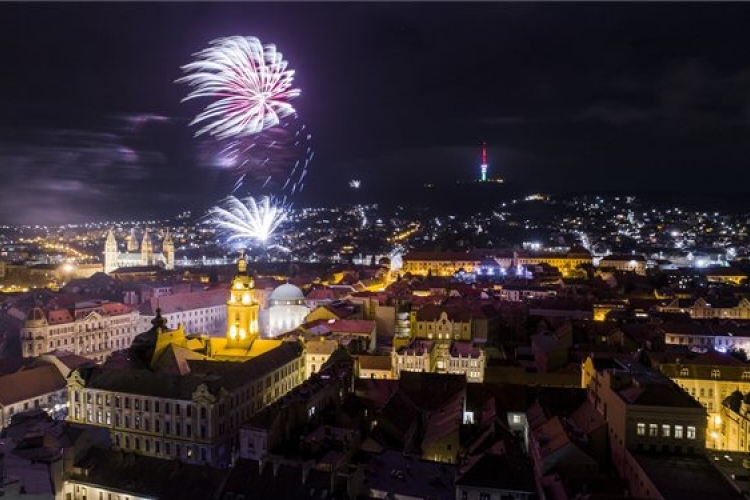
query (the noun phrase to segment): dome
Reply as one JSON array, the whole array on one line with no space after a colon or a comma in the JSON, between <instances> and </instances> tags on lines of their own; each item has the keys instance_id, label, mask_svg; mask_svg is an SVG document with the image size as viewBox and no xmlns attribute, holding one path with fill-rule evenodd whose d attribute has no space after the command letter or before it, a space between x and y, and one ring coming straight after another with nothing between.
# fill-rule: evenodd
<instances>
[{"instance_id":1,"label":"dome","mask_svg":"<svg viewBox=\"0 0 750 500\"><path fill-rule=\"evenodd\" d=\"M274 289L270 296L270 300L275 301L295 301L304 300L304 295L301 290L297 287L291 284L284 284Z\"/></svg>"}]
</instances>

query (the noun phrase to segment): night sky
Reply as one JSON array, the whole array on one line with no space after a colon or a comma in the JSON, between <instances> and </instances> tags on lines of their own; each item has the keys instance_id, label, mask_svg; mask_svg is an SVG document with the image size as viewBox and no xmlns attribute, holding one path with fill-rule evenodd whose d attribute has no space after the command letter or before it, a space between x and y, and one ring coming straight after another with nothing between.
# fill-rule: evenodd
<instances>
[{"instance_id":1,"label":"night sky","mask_svg":"<svg viewBox=\"0 0 750 500\"><path fill-rule=\"evenodd\" d=\"M233 180L201 158L205 139L195 139L188 123L207 101L180 103L188 88L173 82L182 75L180 67L214 38L233 35L257 36L265 43L274 43L296 71L295 83L303 92L294 104L313 134L315 155L299 205L334 202L352 196L346 185L351 177L363 179L362 195L367 201L385 200L392 184L449 181L476 176L481 141L489 143L491 173L526 191L659 190L695 192L743 192L750 181L750 5L603 3L351 4L280 3L204 3L0 4L0 38L4 66L0 83L0 223L57 223L130 216L171 216L186 208L204 208L229 193Z\"/></svg>"}]
</instances>

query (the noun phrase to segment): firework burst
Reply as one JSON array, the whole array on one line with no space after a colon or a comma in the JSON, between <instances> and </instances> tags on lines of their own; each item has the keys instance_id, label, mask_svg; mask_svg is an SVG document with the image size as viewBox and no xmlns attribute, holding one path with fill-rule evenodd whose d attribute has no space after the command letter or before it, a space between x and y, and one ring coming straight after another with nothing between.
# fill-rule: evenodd
<instances>
[{"instance_id":1,"label":"firework burst","mask_svg":"<svg viewBox=\"0 0 750 500\"><path fill-rule=\"evenodd\" d=\"M264 45L255 37L232 36L211 41L209 47L195 54L196 61L181 67L186 74L175 82L185 83L194 89L182 101L200 98L216 98L190 124L203 123L202 127L196 132L196 136L206 133L219 139L256 134L279 124L281 119L294 113L294 109L289 100L298 96L300 91L292 86L294 71L287 68L288 64L274 45Z\"/></svg>"},{"instance_id":2,"label":"firework burst","mask_svg":"<svg viewBox=\"0 0 750 500\"><path fill-rule=\"evenodd\" d=\"M227 243L238 242L249 244L253 243L269 248L277 247L277 245L269 244L273 239L278 228L286 220L288 215L286 207L266 195L258 200L252 197L248 197L242 200L230 195L224 202L224 206L216 206L209 211L208 220L217 230L225 236Z\"/></svg>"}]
</instances>

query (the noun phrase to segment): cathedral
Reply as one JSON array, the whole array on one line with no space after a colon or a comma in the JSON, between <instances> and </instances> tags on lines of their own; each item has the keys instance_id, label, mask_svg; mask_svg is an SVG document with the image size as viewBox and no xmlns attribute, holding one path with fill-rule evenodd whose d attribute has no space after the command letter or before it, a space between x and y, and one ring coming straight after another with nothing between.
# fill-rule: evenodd
<instances>
[{"instance_id":1,"label":"cathedral","mask_svg":"<svg viewBox=\"0 0 750 500\"><path fill-rule=\"evenodd\" d=\"M108 231L104 249L104 272L108 274L119 268L150 266L159 266L169 270L174 269L175 259L174 244L168 229L162 242L162 252L154 252L152 240L148 228L146 228L139 248L134 227L127 239L127 249L125 253L119 252L117 241L112 230Z\"/></svg>"}]
</instances>

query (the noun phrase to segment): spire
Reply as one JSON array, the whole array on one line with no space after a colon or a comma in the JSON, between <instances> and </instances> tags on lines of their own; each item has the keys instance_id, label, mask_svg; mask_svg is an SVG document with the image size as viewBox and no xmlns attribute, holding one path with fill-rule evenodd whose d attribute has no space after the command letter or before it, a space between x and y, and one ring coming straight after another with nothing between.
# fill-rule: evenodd
<instances>
[{"instance_id":1,"label":"spire","mask_svg":"<svg viewBox=\"0 0 750 500\"><path fill-rule=\"evenodd\" d=\"M127 240L127 252L134 253L138 251L138 244L137 240L135 227L132 227L130 233L130 234Z\"/></svg>"},{"instance_id":2,"label":"spire","mask_svg":"<svg viewBox=\"0 0 750 500\"><path fill-rule=\"evenodd\" d=\"M487 160L487 151L486 142L483 142L482 145L481 155L480 176L480 181L483 182L487 181L487 171L488 167Z\"/></svg>"},{"instance_id":3,"label":"spire","mask_svg":"<svg viewBox=\"0 0 750 500\"><path fill-rule=\"evenodd\" d=\"M162 317L161 312L161 308L157 307L156 311L156 316L152 319L151 324L152 322L153 327L159 329L160 331L166 327L166 320Z\"/></svg>"},{"instance_id":4,"label":"spire","mask_svg":"<svg viewBox=\"0 0 750 500\"><path fill-rule=\"evenodd\" d=\"M244 249L243 248L240 252L240 256L238 262L238 274L247 274L247 263L245 259L244 253Z\"/></svg>"}]
</instances>

